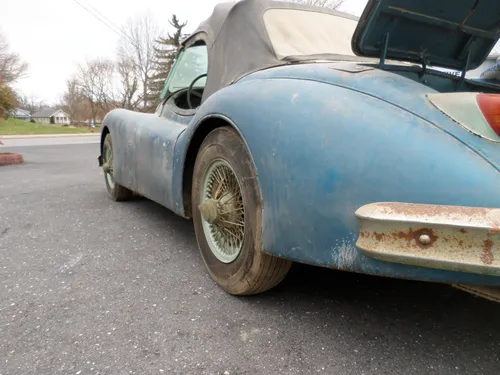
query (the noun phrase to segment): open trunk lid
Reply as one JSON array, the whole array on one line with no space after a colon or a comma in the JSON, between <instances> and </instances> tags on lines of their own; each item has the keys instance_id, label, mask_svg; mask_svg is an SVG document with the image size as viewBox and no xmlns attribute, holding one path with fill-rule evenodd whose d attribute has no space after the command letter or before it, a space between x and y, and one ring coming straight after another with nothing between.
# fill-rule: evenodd
<instances>
[{"instance_id":1,"label":"open trunk lid","mask_svg":"<svg viewBox=\"0 0 500 375\"><path fill-rule=\"evenodd\" d=\"M439 66L463 71L478 68L488 56L500 37L500 0L369 0L352 38L352 49L358 56L376 57L422 63L431 66Z\"/></svg>"}]
</instances>

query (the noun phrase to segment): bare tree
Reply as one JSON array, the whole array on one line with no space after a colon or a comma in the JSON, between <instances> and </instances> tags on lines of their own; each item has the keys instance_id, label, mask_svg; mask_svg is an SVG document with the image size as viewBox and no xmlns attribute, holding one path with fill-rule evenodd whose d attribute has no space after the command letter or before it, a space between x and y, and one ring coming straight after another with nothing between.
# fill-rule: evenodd
<instances>
[{"instance_id":1,"label":"bare tree","mask_svg":"<svg viewBox=\"0 0 500 375\"><path fill-rule=\"evenodd\" d=\"M151 106L150 90L151 78L154 74L155 64L154 65L156 40L160 37L161 31L150 13L143 14L129 19L122 29L123 36L120 40L118 46L118 53L120 60L125 59L127 67L131 64L135 68L138 79L138 92L140 92L140 99L143 111L149 111Z\"/></svg>"},{"instance_id":2,"label":"bare tree","mask_svg":"<svg viewBox=\"0 0 500 375\"><path fill-rule=\"evenodd\" d=\"M0 81L3 81L3 83L8 84L15 82L19 79L24 77L27 71L28 67L27 63L23 62L18 54L10 51L9 45L5 36L0 32Z\"/></svg>"},{"instance_id":3,"label":"bare tree","mask_svg":"<svg viewBox=\"0 0 500 375\"><path fill-rule=\"evenodd\" d=\"M79 84L77 77L72 77L66 81L66 89L61 99L61 105L65 111L69 114L71 119L76 121L79 120L87 119L93 115L86 112L88 106L86 102L86 98Z\"/></svg>"},{"instance_id":4,"label":"bare tree","mask_svg":"<svg viewBox=\"0 0 500 375\"><path fill-rule=\"evenodd\" d=\"M346 0L285 0L294 3L305 4L317 6L324 7L332 9L336 9L340 7L345 1Z\"/></svg>"},{"instance_id":5,"label":"bare tree","mask_svg":"<svg viewBox=\"0 0 500 375\"><path fill-rule=\"evenodd\" d=\"M142 98L138 94L140 77L133 61L123 55L117 63L117 72L119 76L119 107L133 110L137 108L137 107Z\"/></svg>"},{"instance_id":6,"label":"bare tree","mask_svg":"<svg viewBox=\"0 0 500 375\"><path fill-rule=\"evenodd\" d=\"M78 65L77 84L82 94L90 104L92 120L96 122L96 115L99 108L106 112L116 107L116 92L113 80L115 68L114 63L110 60L97 59L97 60L88 61L85 65Z\"/></svg>"},{"instance_id":7,"label":"bare tree","mask_svg":"<svg viewBox=\"0 0 500 375\"><path fill-rule=\"evenodd\" d=\"M81 102L84 97L79 86L78 81L76 77L72 77L66 81L66 90L63 95L61 101L64 106L66 111L70 116L70 118L75 119L77 115L78 110L78 106Z\"/></svg>"},{"instance_id":8,"label":"bare tree","mask_svg":"<svg viewBox=\"0 0 500 375\"><path fill-rule=\"evenodd\" d=\"M33 95L30 96L21 94L19 93L17 96L18 105L22 108L30 112L34 112L41 109L45 106L44 102L37 97Z\"/></svg>"},{"instance_id":9,"label":"bare tree","mask_svg":"<svg viewBox=\"0 0 500 375\"><path fill-rule=\"evenodd\" d=\"M61 99L62 104L68 109L68 113L74 118L91 118L95 123L97 115L103 116L111 110L118 107L136 110L139 104L142 100L142 95L139 94L140 80L140 76L133 62L127 56L122 56L117 63L106 59L98 59L87 62L78 66L78 70L76 76L67 80L67 88Z\"/></svg>"}]
</instances>

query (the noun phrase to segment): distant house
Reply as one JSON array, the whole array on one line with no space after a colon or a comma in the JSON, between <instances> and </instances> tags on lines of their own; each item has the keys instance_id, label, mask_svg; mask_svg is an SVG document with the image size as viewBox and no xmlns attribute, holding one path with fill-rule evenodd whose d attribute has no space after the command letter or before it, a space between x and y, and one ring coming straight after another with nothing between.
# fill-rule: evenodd
<instances>
[{"instance_id":1,"label":"distant house","mask_svg":"<svg viewBox=\"0 0 500 375\"><path fill-rule=\"evenodd\" d=\"M70 124L71 122L69 115L60 109L48 108L50 109L44 109L37 112L33 113L31 117L36 123L45 124Z\"/></svg>"},{"instance_id":2,"label":"distant house","mask_svg":"<svg viewBox=\"0 0 500 375\"><path fill-rule=\"evenodd\" d=\"M29 111L19 108L17 108L10 112L10 116L17 119L26 121L30 121L31 119L31 115Z\"/></svg>"}]
</instances>

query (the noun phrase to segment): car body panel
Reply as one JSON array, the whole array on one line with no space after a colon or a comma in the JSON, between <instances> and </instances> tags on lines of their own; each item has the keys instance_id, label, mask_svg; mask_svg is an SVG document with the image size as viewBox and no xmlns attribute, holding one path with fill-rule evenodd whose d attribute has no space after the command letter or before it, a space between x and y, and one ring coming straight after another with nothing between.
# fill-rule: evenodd
<instances>
[{"instance_id":1,"label":"car body panel","mask_svg":"<svg viewBox=\"0 0 500 375\"><path fill-rule=\"evenodd\" d=\"M162 117L157 114L141 113L121 109L110 112L103 121L103 125L110 131L112 137L114 152L114 177L118 183L170 209L176 206L172 196L172 191L174 163L173 157L175 144L178 137L186 128L185 122L189 121L189 117L181 116L171 113L170 118Z\"/></svg>"},{"instance_id":2,"label":"car body panel","mask_svg":"<svg viewBox=\"0 0 500 375\"><path fill-rule=\"evenodd\" d=\"M419 72L408 68L404 69L400 67L395 71L382 70L375 66L368 66L364 64L344 63L326 63L304 64L265 70L246 77L241 81L257 79L268 79L291 78L323 82L364 94L368 97L374 97L398 107L432 124L465 143L472 149L498 168L500 170L500 148L497 143L489 141L474 134L456 123L430 103L426 96L427 94L457 90L476 91L498 93L500 89L500 85L474 86L479 84L469 80L462 84L456 78L449 75L437 72L433 75L419 78ZM434 88L428 86L432 79Z\"/></svg>"}]
</instances>

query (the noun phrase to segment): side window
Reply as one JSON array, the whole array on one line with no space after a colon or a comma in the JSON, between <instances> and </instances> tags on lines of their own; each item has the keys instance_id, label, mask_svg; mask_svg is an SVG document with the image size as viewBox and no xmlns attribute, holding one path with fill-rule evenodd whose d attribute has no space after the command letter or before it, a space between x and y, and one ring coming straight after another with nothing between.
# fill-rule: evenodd
<instances>
[{"instance_id":1,"label":"side window","mask_svg":"<svg viewBox=\"0 0 500 375\"><path fill-rule=\"evenodd\" d=\"M189 108L187 101L187 90L193 81L202 74L207 74L208 68L208 53L206 45L197 45L188 48L181 52L176 61L166 81L162 94L162 98L166 99L174 96L173 100L175 105L180 108L185 109ZM191 102L198 106L201 101L201 97L206 83L206 76L197 80L193 88L192 96L190 96Z\"/></svg>"}]
</instances>

